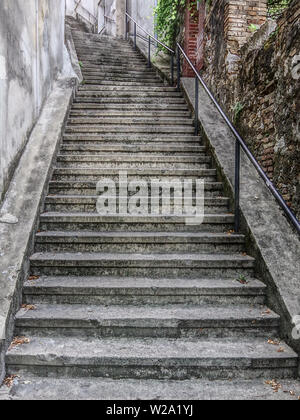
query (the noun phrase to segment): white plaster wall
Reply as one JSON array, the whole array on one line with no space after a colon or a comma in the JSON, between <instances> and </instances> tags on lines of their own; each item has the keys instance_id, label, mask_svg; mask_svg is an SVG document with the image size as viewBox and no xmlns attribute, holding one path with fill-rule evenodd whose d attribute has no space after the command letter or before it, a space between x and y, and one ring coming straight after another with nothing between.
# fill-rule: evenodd
<instances>
[{"instance_id":1,"label":"white plaster wall","mask_svg":"<svg viewBox=\"0 0 300 420\"><path fill-rule=\"evenodd\" d=\"M154 8L157 4L157 0L128 0L128 6L129 14L146 30L152 35L154 36Z\"/></svg>"},{"instance_id":2,"label":"white plaster wall","mask_svg":"<svg viewBox=\"0 0 300 420\"><path fill-rule=\"evenodd\" d=\"M32 0L28 1L20 0L0 0L0 7L0 200L2 196L17 159L23 148L30 132L40 113L43 103L50 92L54 81L63 69L64 63L64 25L65 3L61 0Z\"/></svg>"},{"instance_id":3,"label":"white plaster wall","mask_svg":"<svg viewBox=\"0 0 300 420\"><path fill-rule=\"evenodd\" d=\"M143 28L149 33L155 37L154 19L154 9L157 4L157 0L128 0L128 12L137 22ZM148 47L147 43L138 39L137 41L140 48L146 52ZM148 36L141 29L137 28L137 35ZM155 47L152 47L151 53L154 55L156 51ZM133 33L133 24L130 24L130 33Z\"/></svg>"},{"instance_id":4,"label":"white plaster wall","mask_svg":"<svg viewBox=\"0 0 300 420\"><path fill-rule=\"evenodd\" d=\"M110 36L119 37L124 37L125 33L125 9L126 0L102 0L99 5L98 16L98 21L99 33L105 26L105 34Z\"/></svg>"},{"instance_id":5,"label":"white plaster wall","mask_svg":"<svg viewBox=\"0 0 300 420\"><path fill-rule=\"evenodd\" d=\"M97 13L99 0L81 0L79 5L77 8L78 13L79 13L85 18L89 21L91 21L92 20L87 11L94 16L97 17ZM75 5L79 3L79 0L66 0L66 15L76 17L75 9L77 5ZM90 22L93 23L94 25L94 22Z\"/></svg>"}]
</instances>

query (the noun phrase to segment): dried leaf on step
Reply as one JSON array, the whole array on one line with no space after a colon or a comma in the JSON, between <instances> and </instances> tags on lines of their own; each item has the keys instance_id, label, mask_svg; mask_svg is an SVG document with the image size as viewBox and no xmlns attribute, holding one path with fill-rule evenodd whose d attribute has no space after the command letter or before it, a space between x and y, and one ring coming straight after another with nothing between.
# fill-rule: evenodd
<instances>
[{"instance_id":1,"label":"dried leaf on step","mask_svg":"<svg viewBox=\"0 0 300 420\"><path fill-rule=\"evenodd\" d=\"M296 395L294 391L289 391L289 392L291 396L295 396Z\"/></svg>"},{"instance_id":2,"label":"dried leaf on step","mask_svg":"<svg viewBox=\"0 0 300 420\"><path fill-rule=\"evenodd\" d=\"M39 276L31 276L27 279L30 281L38 280L39 278Z\"/></svg>"},{"instance_id":3,"label":"dried leaf on step","mask_svg":"<svg viewBox=\"0 0 300 420\"><path fill-rule=\"evenodd\" d=\"M4 385L8 387L8 389L9 387L10 389L13 384L14 380L20 376L17 375L12 375L8 376L4 379L3 384Z\"/></svg>"},{"instance_id":4,"label":"dried leaf on step","mask_svg":"<svg viewBox=\"0 0 300 420\"><path fill-rule=\"evenodd\" d=\"M20 307L23 309L28 311L33 310L37 309L36 308L34 305L30 304L24 304Z\"/></svg>"},{"instance_id":5,"label":"dried leaf on step","mask_svg":"<svg viewBox=\"0 0 300 420\"><path fill-rule=\"evenodd\" d=\"M271 386L273 391L276 393L282 388L281 384L279 383L274 379L273 380L265 381L266 384Z\"/></svg>"},{"instance_id":6,"label":"dried leaf on step","mask_svg":"<svg viewBox=\"0 0 300 420\"><path fill-rule=\"evenodd\" d=\"M30 342L30 340L28 338L24 337L15 337L12 342L9 348L9 350L11 350L16 347L18 347L25 344L29 344Z\"/></svg>"},{"instance_id":7,"label":"dried leaf on step","mask_svg":"<svg viewBox=\"0 0 300 420\"><path fill-rule=\"evenodd\" d=\"M266 310L261 314L264 315L270 315L271 314L271 310L268 309Z\"/></svg>"},{"instance_id":8,"label":"dried leaf on step","mask_svg":"<svg viewBox=\"0 0 300 420\"><path fill-rule=\"evenodd\" d=\"M280 344L280 342L273 340L269 339L268 341L268 345L269 344L276 346L279 346Z\"/></svg>"},{"instance_id":9,"label":"dried leaf on step","mask_svg":"<svg viewBox=\"0 0 300 420\"><path fill-rule=\"evenodd\" d=\"M283 347L280 347L277 351L278 353L282 353L286 351L285 350Z\"/></svg>"}]
</instances>

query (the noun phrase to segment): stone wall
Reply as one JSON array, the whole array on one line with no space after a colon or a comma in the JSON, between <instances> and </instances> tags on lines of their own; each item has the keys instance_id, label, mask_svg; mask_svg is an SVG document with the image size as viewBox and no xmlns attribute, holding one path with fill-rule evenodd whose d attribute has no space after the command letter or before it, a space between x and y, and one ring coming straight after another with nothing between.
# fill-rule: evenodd
<instances>
[{"instance_id":1,"label":"stone wall","mask_svg":"<svg viewBox=\"0 0 300 420\"><path fill-rule=\"evenodd\" d=\"M0 5L0 201L3 196L17 161L23 149L30 132L39 115L44 102L52 88L54 81L62 70L64 65L64 23L65 3L60 0L37 0L33 1L13 0L1 0Z\"/></svg>"},{"instance_id":2,"label":"stone wall","mask_svg":"<svg viewBox=\"0 0 300 420\"><path fill-rule=\"evenodd\" d=\"M270 178L279 189L286 201L300 218L300 92L300 1L294 0L277 22L266 19L266 0L257 1L251 0L215 0L210 8L206 7L204 25L199 18L199 23L196 63L213 92L241 131L252 151ZM257 25L257 31L252 25Z\"/></svg>"}]
</instances>

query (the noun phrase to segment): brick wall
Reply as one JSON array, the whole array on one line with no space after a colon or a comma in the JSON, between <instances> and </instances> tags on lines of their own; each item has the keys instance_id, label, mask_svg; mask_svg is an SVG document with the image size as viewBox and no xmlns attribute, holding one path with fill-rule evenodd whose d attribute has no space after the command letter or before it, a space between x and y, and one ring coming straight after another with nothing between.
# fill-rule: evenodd
<instances>
[{"instance_id":1,"label":"brick wall","mask_svg":"<svg viewBox=\"0 0 300 420\"><path fill-rule=\"evenodd\" d=\"M196 65L197 47L197 40L199 28L198 25L198 11L196 6L190 7L190 0L187 0L187 5L185 13L184 26L184 49L190 59L194 65ZM185 60L183 63L183 75L186 77L194 77L194 73L186 62Z\"/></svg>"}]
</instances>

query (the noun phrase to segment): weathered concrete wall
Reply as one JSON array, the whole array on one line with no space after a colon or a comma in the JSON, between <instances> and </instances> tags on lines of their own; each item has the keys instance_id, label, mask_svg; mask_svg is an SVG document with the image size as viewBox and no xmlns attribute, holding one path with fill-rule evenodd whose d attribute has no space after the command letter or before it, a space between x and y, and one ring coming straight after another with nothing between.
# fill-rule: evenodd
<instances>
[{"instance_id":1,"label":"weathered concrete wall","mask_svg":"<svg viewBox=\"0 0 300 420\"><path fill-rule=\"evenodd\" d=\"M157 4L157 0L128 0L128 12L137 22L141 26L149 33L153 36L155 36L154 17L154 9ZM148 43L139 38L138 38L137 42L141 50L147 54ZM147 36L141 29L137 28L137 34L144 37ZM153 46L151 49L151 54L154 55L156 54L156 48ZM133 24L130 24L130 33L133 33Z\"/></svg>"},{"instance_id":2,"label":"weathered concrete wall","mask_svg":"<svg viewBox=\"0 0 300 420\"><path fill-rule=\"evenodd\" d=\"M201 65L203 76L214 93L235 122L253 152L265 171L280 191L287 202L300 219L300 101L300 1L294 0L278 21L266 20L266 1L256 2L252 0L230 0L226 2L215 0L210 8L205 11L204 27L199 27L197 60ZM250 24L262 27L253 33Z\"/></svg>"},{"instance_id":3,"label":"weathered concrete wall","mask_svg":"<svg viewBox=\"0 0 300 420\"><path fill-rule=\"evenodd\" d=\"M84 13L87 11L91 13L92 15L96 17L97 15L98 4L99 0L81 0L79 6L76 4L80 1L78 0L66 0L66 15L76 17L75 7L76 8L77 6L78 11L81 13L88 19L89 15Z\"/></svg>"},{"instance_id":4,"label":"weathered concrete wall","mask_svg":"<svg viewBox=\"0 0 300 420\"><path fill-rule=\"evenodd\" d=\"M2 198L18 158L21 153L30 132L39 115L44 102L52 88L53 82L62 70L64 65L64 23L65 3L60 0L37 0L24 2L23 0L1 0L0 5L0 150L0 200Z\"/></svg>"},{"instance_id":5,"label":"weathered concrete wall","mask_svg":"<svg viewBox=\"0 0 300 420\"><path fill-rule=\"evenodd\" d=\"M129 14L146 30L152 35L154 36L154 8L158 2L155 0L129 0L128 5Z\"/></svg>"},{"instance_id":6,"label":"weathered concrete wall","mask_svg":"<svg viewBox=\"0 0 300 420\"><path fill-rule=\"evenodd\" d=\"M263 46L246 45L241 51L241 65L237 81L237 100L241 103L243 108L239 122L240 129L245 136L251 148L255 153L263 168L279 189L287 202L294 210L300 220L300 71L300 5L298 1L286 12L278 22L277 29L269 37L267 32L263 38ZM298 72L296 68L298 64Z\"/></svg>"}]
</instances>

